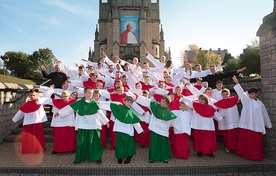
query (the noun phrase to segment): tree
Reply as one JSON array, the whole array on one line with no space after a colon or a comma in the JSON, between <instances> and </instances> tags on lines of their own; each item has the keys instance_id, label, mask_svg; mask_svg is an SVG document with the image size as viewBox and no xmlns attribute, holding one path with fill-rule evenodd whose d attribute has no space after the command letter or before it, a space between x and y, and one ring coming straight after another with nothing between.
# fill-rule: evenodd
<instances>
[{"instance_id":1,"label":"tree","mask_svg":"<svg viewBox=\"0 0 276 176\"><path fill-rule=\"evenodd\" d=\"M242 55L241 53L239 57L240 61L240 67L244 67L248 68L243 72L243 75L248 76L251 74L260 74L260 48L256 42L254 43L251 44L253 45L246 45L248 46L244 49Z\"/></svg>"},{"instance_id":2,"label":"tree","mask_svg":"<svg viewBox=\"0 0 276 176\"><path fill-rule=\"evenodd\" d=\"M41 49L37 50L39 51L34 51L32 55L29 56L30 60L31 60L36 63L37 67L37 69L40 69L41 64L42 65L46 65L44 66L48 67L53 65L53 58L55 57L52 51L48 48L45 48Z\"/></svg>"},{"instance_id":3,"label":"tree","mask_svg":"<svg viewBox=\"0 0 276 176\"><path fill-rule=\"evenodd\" d=\"M27 78L31 76L35 70L34 71L35 63L34 63L28 58L28 54L22 52L18 52L10 51L5 53L9 58L9 62L6 63L6 68L12 73L10 74L20 78Z\"/></svg>"},{"instance_id":4,"label":"tree","mask_svg":"<svg viewBox=\"0 0 276 176\"><path fill-rule=\"evenodd\" d=\"M195 44L189 44L188 46L188 50L191 51L199 51L199 46Z\"/></svg>"},{"instance_id":5,"label":"tree","mask_svg":"<svg viewBox=\"0 0 276 176\"><path fill-rule=\"evenodd\" d=\"M217 65L221 65L222 62L220 57L219 55L212 52L209 52L209 50L199 50L196 52L196 56L193 62L195 64L201 64L203 70L208 69L210 65L215 64L213 65L219 66Z\"/></svg>"}]
</instances>

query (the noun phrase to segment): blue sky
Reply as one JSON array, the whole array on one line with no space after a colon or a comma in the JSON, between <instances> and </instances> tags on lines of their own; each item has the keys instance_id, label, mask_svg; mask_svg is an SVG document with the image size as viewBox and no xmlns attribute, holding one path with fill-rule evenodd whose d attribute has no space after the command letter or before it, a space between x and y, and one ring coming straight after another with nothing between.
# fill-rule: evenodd
<instances>
[{"instance_id":1,"label":"blue sky","mask_svg":"<svg viewBox=\"0 0 276 176\"><path fill-rule=\"evenodd\" d=\"M98 0L0 0L0 22L1 20L0 35L1 39L0 46L0 55L2 55L7 51L21 51L30 54L34 51L40 48L48 48L52 50L55 56L72 67L76 63L83 63L80 59L88 57L88 49L93 46L95 27L97 23L99 13ZM227 49L234 56L238 56L249 43L256 38L256 33L262 22L263 17L267 15L273 11L273 0L160 0L160 16L165 36L166 46L166 50L170 47L172 55L173 61L176 65L181 56L181 51L185 50L189 44L193 43L205 49L218 49L216 48Z\"/></svg>"}]
</instances>

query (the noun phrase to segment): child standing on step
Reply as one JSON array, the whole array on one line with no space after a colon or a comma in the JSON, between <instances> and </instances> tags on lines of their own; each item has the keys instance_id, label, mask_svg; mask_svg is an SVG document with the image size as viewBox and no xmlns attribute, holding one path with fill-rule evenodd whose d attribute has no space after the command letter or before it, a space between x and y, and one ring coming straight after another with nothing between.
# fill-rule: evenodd
<instances>
[{"instance_id":1,"label":"child standing on step","mask_svg":"<svg viewBox=\"0 0 276 176\"><path fill-rule=\"evenodd\" d=\"M45 141L43 125L42 123L47 121L47 118L43 105L39 104L36 103L36 96L35 91L31 90L28 95L29 100L22 106L12 119L15 123L22 119L24 117L23 121L22 140L22 154L35 153L41 153L46 150L46 146Z\"/></svg>"}]
</instances>

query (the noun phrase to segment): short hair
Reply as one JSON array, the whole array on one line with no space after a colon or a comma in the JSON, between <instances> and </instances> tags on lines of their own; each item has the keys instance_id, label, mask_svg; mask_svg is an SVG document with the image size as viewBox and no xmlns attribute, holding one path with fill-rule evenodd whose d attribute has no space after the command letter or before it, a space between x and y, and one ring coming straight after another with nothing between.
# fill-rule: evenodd
<instances>
[{"instance_id":1,"label":"short hair","mask_svg":"<svg viewBox=\"0 0 276 176\"><path fill-rule=\"evenodd\" d=\"M88 86L84 88L84 90L85 94L88 90L94 90L89 86Z\"/></svg>"},{"instance_id":2,"label":"short hair","mask_svg":"<svg viewBox=\"0 0 276 176\"><path fill-rule=\"evenodd\" d=\"M217 83L215 84L223 83L223 81L219 80L215 82Z\"/></svg>"},{"instance_id":3,"label":"short hair","mask_svg":"<svg viewBox=\"0 0 276 176\"><path fill-rule=\"evenodd\" d=\"M184 105L188 106L188 103L184 101L182 101L181 100L180 105Z\"/></svg>"},{"instance_id":4,"label":"short hair","mask_svg":"<svg viewBox=\"0 0 276 176\"><path fill-rule=\"evenodd\" d=\"M168 104L170 104L172 100L171 101L171 97L167 95L168 96L165 96L161 99L163 100Z\"/></svg>"},{"instance_id":5,"label":"short hair","mask_svg":"<svg viewBox=\"0 0 276 176\"><path fill-rule=\"evenodd\" d=\"M258 89L255 87L253 87L247 90L249 91L246 92L251 93L256 93L257 94L258 93Z\"/></svg>"},{"instance_id":6,"label":"short hair","mask_svg":"<svg viewBox=\"0 0 276 176\"><path fill-rule=\"evenodd\" d=\"M148 90L144 90L143 89L142 94L146 94L149 95L149 91Z\"/></svg>"},{"instance_id":7,"label":"short hair","mask_svg":"<svg viewBox=\"0 0 276 176\"><path fill-rule=\"evenodd\" d=\"M89 75L89 77L93 76L97 76L99 75L95 72L91 72Z\"/></svg>"},{"instance_id":8,"label":"short hair","mask_svg":"<svg viewBox=\"0 0 276 176\"><path fill-rule=\"evenodd\" d=\"M210 87L207 87L205 90L206 93L207 91L208 90L212 90L212 91L214 90Z\"/></svg>"},{"instance_id":9,"label":"short hair","mask_svg":"<svg viewBox=\"0 0 276 176\"><path fill-rule=\"evenodd\" d=\"M225 88L223 89L222 89L221 93L228 92L226 93L230 94L230 90Z\"/></svg>"},{"instance_id":10,"label":"short hair","mask_svg":"<svg viewBox=\"0 0 276 176\"><path fill-rule=\"evenodd\" d=\"M202 81L202 78L201 77L197 77L196 80Z\"/></svg>"},{"instance_id":11,"label":"short hair","mask_svg":"<svg viewBox=\"0 0 276 176\"><path fill-rule=\"evenodd\" d=\"M120 88L124 89L125 88L121 85L117 85L119 86L116 86L116 90L120 89Z\"/></svg>"},{"instance_id":12,"label":"short hair","mask_svg":"<svg viewBox=\"0 0 276 176\"><path fill-rule=\"evenodd\" d=\"M124 74L124 76L123 74L121 78L128 78L128 76Z\"/></svg>"},{"instance_id":13,"label":"short hair","mask_svg":"<svg viewBox=\"0 0 276 176\"><path fill-rule=\"evenodd\" d=\"M85 66L81 65L77 68L79 69L83 69L84 67Z\"/></svg>"},{"instance_id":14,"label":"short hair","mask_svg":"<svg viewBox=\"0 0 276 176\"><path fill-rule=\"evenodd\" d=\"M135 100L130 96L126 96L124 100L125 103L125 101L129 101L133 102Z\"/></svg>"},{"instance_id":15,"label":"short hair","mask_svg":"<svg viewBox=\"0 0 276 176\"><path fill-rule=\"evenodd\" d=\"M69 96L70 95L69 91L66 90L62 92L62 96L63 95Z\"/></svg>"},{"instance_id":16,"label":"short hair","mask_svg":"<svg viewBox=\"0 0 276 176\"><path fill-rule=\"evenodd\" d=\"M100 93L98 89L96 89L93 91L93 95L95 95L99 94L101 97Z\"/></svg>"},{"instance_id":17,"label":"short hair","mask_svg":"<svg viewBox=\"0 0 276 176\"><path fill-rule=\"evenodd\" d=\"M73 95L77 98L76 99L78 98L78 93L77 92L73 92L69 95Z\"/></svg>"}]
</instances>

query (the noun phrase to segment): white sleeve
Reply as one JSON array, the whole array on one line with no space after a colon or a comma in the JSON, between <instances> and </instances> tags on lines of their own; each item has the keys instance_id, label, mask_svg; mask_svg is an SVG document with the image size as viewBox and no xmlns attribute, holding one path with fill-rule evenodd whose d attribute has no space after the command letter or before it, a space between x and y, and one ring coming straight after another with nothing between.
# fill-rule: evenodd
<instances>
[{"instance_id":1,"label":"white sleeve","mask_svg":"<svg viewBox=\"0 0 276 176\"><path fill-rule=\"evenodd\" d=\"M104 110L111 111L110 104L110 102L108 101L100 101L98 105L100 109Z\"/></svg>"},{"instance_id":2,"label":"white sleeve","mask_svg":"<svg viewBox=\"0 0 276 176\"><path fill-rule=\"evenodd\" d=\"M134 124L133 125L133 126L137 133L139 134L143 132L143 130L140 124L141 123L136 123Z\"/></svg>"},{"instance_id":3,"label":"white sleeve","mask_svg":"<svg viewBox=\"0 0 276 176\"><path fill-rule=\"evenodd\" d=\"M62 118L63 118L69 115L70 114L71 114L75 111L70 107L72 106L68 105L58 111L59 116Z\"/></svg>"},{"instance_id":4,"label":"white sleeve","mask_svg":"<svg viewBox=\"0 0 276 176\"><path fill-rule=\"evenodd\" d=\"M214 118L216 121L220 121L224 118L217 112L215 112L214 117Z\"/></svg>"},{"instance_id":5,"label":"white sleeve","mask_svg":"<svg viewBox=\"0 0 276 176\"><path fill-rule=\"evenodd\" d=\"M131 106L131 109L132 107L135 111L136 112L140 115L142 115L145 111L135 102L133 102Z\"/></svg>"},{"instance_id":6,"label":"white sleeve","mask_svg":"<svg viewBox=\"0 0 276 176\"><path fill-rule=\"evenodd\" d=\"M158 68L160 67L164 67L164 64L159 61L156 59L150 54L149 54L145 57L150 61L151 61L154 66Z\"/></svg>"},{"instance_id":7,"label":"white sleeve","mask_svg":"<svg viewBox=\"0 0 276 176\"><path fill-rule=\"evenodd\" d=\"M99 117L98 115L99 119L103 125L107 124L109 121L109 120L106 116L106 114L105 116L103 112L100 108L98 111L98 113Z\"/></svg>"},{"instance_id":8,"label":"white sleeve","mask_svg":"<svg viewBox=\"0 0 276 176\"><path fill-rule=\"evenodd\" d=\"M110 99L110 93L108 91L100 89L99 92L101 96L107 99Z\"/></svg>"},{"instance_id":9,"label":"white sleeve","mask_svg":"<svg viewBox=\"0 0 276 176\"><path fill-rule=\"evenodd\" d=\"M37 98L36 101L37 104L41 104L45 105L48 104L52 104L52 99L51 98L41 97L39 98Z\"/></svg>"},{"instance_id":10,"label":"white sleeve","mask_svg":"<svg viewBox=\"0 0 276 176\"><path fill-rule=\"evenodd\" d=\"M115 65L113 66L117 65L113 62L106 56L104 59L106 63L110 66L111 65Z\"/></svg>"},{"instance_id":11,"label":"white sleeve","mask_svg":"<svg viewBox=\"0 0 276 176\"><path fill-rule=\"evenodd\" d=\"M242 103L244 103L248 97L247 96L240 84L237 84L233 87L240 99L241 99Z\"/></svg>"},{"instance_id":12,"label":"white sleeve","mask_svg":"<svg viewBox=\"0 0 276 176\"><path fill-rule=\"evenodd\" d=\"M190 84L191 85L187 86L188 89L193 95L198 96L202 94L202 92L201 92L196 88Z\"/></svg>"},{"instance_id":13,"label":"white sleeve","mask_svg":"<svg viewBox=\"0 0 276 176\"><path fill-rule=\"evenodd\" d=\"M137 100L136 98L136 103L138 103L144 106L149 107L150 107L150 104L151 100L147 98L142 96L138 96Z\"/></svg>"},{"instance_id":14,"label":"white sleeve","mask_svg":"<svg viewBox=\"0 0 276 176\"><path fill-rule=\"evenodd\" d=\"M13 122L15 123L22 119L23 118L25 113L20 110L14 115L14 117L12 119Z\"/></svg>"},{"instance_id":15,"label":"white sleeve","mask_svg":"<svg viewBox=\"0 0 276 176\"><path fill-rule=\"evenodd\" d=\"M180 97L182 98L178 101L182 102L186 102L187 103L189 108L193 108L192 103L193 103L191 99L187 97L183 96L184 97Z\"/></svg>"},{"instance_id":16,"label":"white sleeve","mask_svg":"<svg viewBox=\"0 0 276 176\"><path fill-rule=\"evenodd\" d=\"M169 92L170 91L163 89L159 88L158 87L155 91L156 94L163 95L164 96L168 94Z\"/></svg>"}]
</instances>

